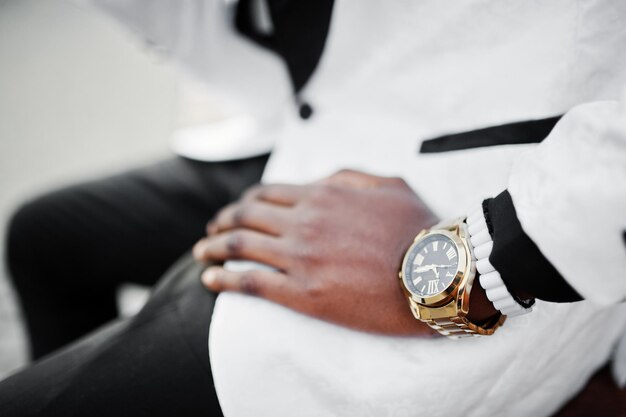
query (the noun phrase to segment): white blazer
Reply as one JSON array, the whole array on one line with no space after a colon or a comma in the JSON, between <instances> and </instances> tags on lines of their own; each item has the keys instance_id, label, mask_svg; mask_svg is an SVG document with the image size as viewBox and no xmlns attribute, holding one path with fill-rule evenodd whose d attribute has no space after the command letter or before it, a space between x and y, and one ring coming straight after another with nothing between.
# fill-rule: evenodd
<instances>
[{"instance_id":1,"label":"white blazer","mask_svg":"<svg viewBox=\"0 0 626 417\"><path fill-rule=\"evenodd\" d=\"M154 43L167 49L177 64L209 83L217 85L255 118L279 120L258 136L275 146L263 180L302 183L328 175L341 168L355 168L382 175L401 175L441 218L460 216L487 198L509 189L523 228L559 272L587 300L571 304L537 303L534 313L511 320L492 337L462 341L383 337L356 332L301 315L265 301L236 294L222 294L218 299L211 325L210 358L219 399L226 416L437 416L550 415L578 391L595 370L613 356L618 380L626 383L626 305L626 241L626 94L619 98L626 79L626 3L608 0L532 2L521 0L446 2L434 0L336 0L326 47L319 66L302 93L316 113L308 120L300 120L290 98L288 78L279 58L237 35L231 23L235 2L219 0L94 0L98 5ZM500 146L434 154L418 154L420 142L437 135L566 113L542 144Z\"/></svg>"}]
</instances>

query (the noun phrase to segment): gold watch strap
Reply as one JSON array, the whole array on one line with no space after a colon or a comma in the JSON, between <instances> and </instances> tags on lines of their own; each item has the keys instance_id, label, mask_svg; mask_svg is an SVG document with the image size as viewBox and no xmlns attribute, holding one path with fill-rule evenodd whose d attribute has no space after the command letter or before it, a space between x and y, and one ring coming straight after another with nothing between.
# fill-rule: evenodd
<instances>
[{"instance_id":1,"label":"gold watch strap","mask_svg":"<svg viewBox=\"0 0 626 417\"><path fill-rule=\"evenodd\" d=\"M506 317L500 314L480 326L479 325L472 323L468 320L457 316L441 319L437 319L421 320L442 335L453 338L459 338L481 336L492 335L498 327L500 327L506 318Z\"/></svg>"},{"instance_id":2,"label":"gold watch strap","mask_svg":"<svg viewBox=\"0 0 626 417\"><path fill-rule=\"evenodd\" d=\"M422 321L442 335L453 338L476 337L478 333L470 329L468 325L459 317L452 317L444 319L437 319L424 320Z\"/></svg>"}]
</instances>

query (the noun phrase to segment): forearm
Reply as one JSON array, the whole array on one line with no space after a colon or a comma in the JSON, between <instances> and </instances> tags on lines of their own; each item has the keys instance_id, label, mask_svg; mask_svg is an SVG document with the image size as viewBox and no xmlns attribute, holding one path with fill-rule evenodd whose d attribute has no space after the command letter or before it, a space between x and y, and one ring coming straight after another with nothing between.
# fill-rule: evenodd
<instances>
[{"instance_id":1,"label":"forearm","mask_svg":"<svg viewBox=\"0 0 626 417\"><path fill-rule=\"evenodd\" d=\"M500 274L508 290L518 299L525 299L536 298L547 301L556 302L571 302L583 300L581 296L571 286L541 252L537 246L524 231L519 221L509 191L505 191L494 198L487 199L483 203L483 210L488 228L493 241L493 248L489 257L489 261Z\"/></svg>"},{"instance_id":2,"label":"forearm","mask_svg":"<svg viewBox=\"0 0 626 417\"><path fill-rule=\"evenodd\" d=\"M623 99L621 106L618 102L600 102L581 105L567 113L544 142L528 153L522 154L512 169L508 186L509 200L506 194L489 202L487 206L494 228L494 245L499 249L489 258L506 271L504 278L517 290L530 290L540 299L562 302L585 298L598 305L608 305L623 301L626 297L626 281L622 272L626 269L626 253L623 235L626 225L626 122L626 103ZM507 260L507 247L514 248L525 247L528 253L533 244L534 262L519 262L519 255ZM520 222L508 240L504 231L516 222ZM505 265L517 262L513 268Z\"/></svg>"},{"instance_id":3,"label":"forearm","mask_svg":"<svg viewBox=\"0 0 626 417\"><path fill-rule=\"evenodd\" d=\"M510 292L520 298L536 298L551 302L574 302L584 298L601 305L616 303L626 299L626 281L621 273L626 267L625 241L626 217L626 111L616 103L602 102L579 106L566 114L545 141L535 148L521 155L512 168L508 188L498 195L483 202L482 207L489 234L493 244L487 261L499 274Z\"/></svg>"}]
</instances>

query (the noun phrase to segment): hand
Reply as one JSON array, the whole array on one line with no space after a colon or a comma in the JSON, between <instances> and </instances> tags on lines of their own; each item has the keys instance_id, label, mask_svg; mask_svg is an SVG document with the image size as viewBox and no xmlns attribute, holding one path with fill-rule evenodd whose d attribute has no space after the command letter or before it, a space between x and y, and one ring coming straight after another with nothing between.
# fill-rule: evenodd
<instances>
[{"instance_id":1,"label":"hand","mask_svg":"<svg viewBox=\"0 0 626 417\"><path fill-rule=\"evenodd\" d=\"M231 272L219 267L209 267L203 275L203 283L213 291L236 291L262 297L308 315L349 327L370 332L398 335L432 335L434 331L413 317L400 287L398 272L404 253L417 233L438 221L434 215L404 181L394 178L384 178L351 171L343 171L324 180L307 186L284 185L258 186L248 191L241 200L222 209L207 227L208 236L195 245L193 252L198 261L224 261L230 259L243 259L257 261L275 267L277 272L263 271Z\"/></svg>"}]
</instances>

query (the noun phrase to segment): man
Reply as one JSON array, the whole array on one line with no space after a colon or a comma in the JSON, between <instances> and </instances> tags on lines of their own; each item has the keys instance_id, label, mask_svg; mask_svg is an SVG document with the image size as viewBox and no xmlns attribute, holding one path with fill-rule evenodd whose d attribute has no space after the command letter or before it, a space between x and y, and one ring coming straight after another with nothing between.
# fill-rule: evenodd
<instances>
[{"instance_id":1,"label":"man","mask_svg":"<svg viewBox=\"0 0 626 417\"><path fill-rule=\"evenodd\" d=\"M210 383L170 351L186 335L151 343L171 309L177 318L167 330L203 336L211 313L210 362L221 409L225 415L383 415L404 414L547 415L557 410L610 355L624 331L624 280L616 273L623 264L624 188L606 186L610 179L624 183L623 115L615 102L584 103L617 98L623 82L625 33L616 17L626 14L621 5L599 2L582 6L566 0L542 8L514 1L495 4L469 3L449 9L436 2L318 2L303 7L292 2L241 2L237 5L217 2L186 4L104 2L106 7L172 50L172 55L197 74L206 74L245 96L246 74L252 73L264 89L252 89L249 103L260 103L285 87L268 64L265 72L248 71L227 58L209 72L205 57L214 55L221 40L239 45L243 40L229 27L204 25L236 11L238 31L277 52L285 60L297 99L280 110L282 123L270 132L278 139L262 181L268 185L248 192L240 202L223 210L208 228L209 236L194 247L197 260L243 259L270 265L275 271L233 263L229 270L211 268L203 275L205 284L215 290L243 291L259 298L223 293L213 306L169 279L133 323L125 326L94 336L61 355L77 359L78 367L54 377L65 389L47 410L67 410L70 405L101 405L108 397L110 409L165 410L173 398L185 410L198 399L197 386ZM504 294L525 310L533 297L550 301L589 300L574 304L540 303L533 313L506 321L492 336L466 341L432 338L432 330L412 316L396 276L412 238L439 219L451 219L471 213L469 231L481 276L501 277ZM469 322L482 323L506 310L488 290L473 286ZM5 393L20 392L45 369L62 370L58 355L5 383ZM139 385L149 364L161 374L149 376L154 385ZM257 56L250 44L234 56ZM100 395L84 395L83 385L93 385ZM332 175L343 168L361 169L369 174L350 171ZM207 359L194 341L193 355ZM440 267L431 262L429 274L438 275ZM127 394L109 387L119 385L130 387ZM123 352L138 366L127 367ZM406 182L371 175L403 177ZM430 337L397 338L411 333ZM93 375L102 375L102 383L93 383ZM259 51L259 63L270 57ZM137 345L147 353L138 357Z\"/></svg>"}]
</instances>

